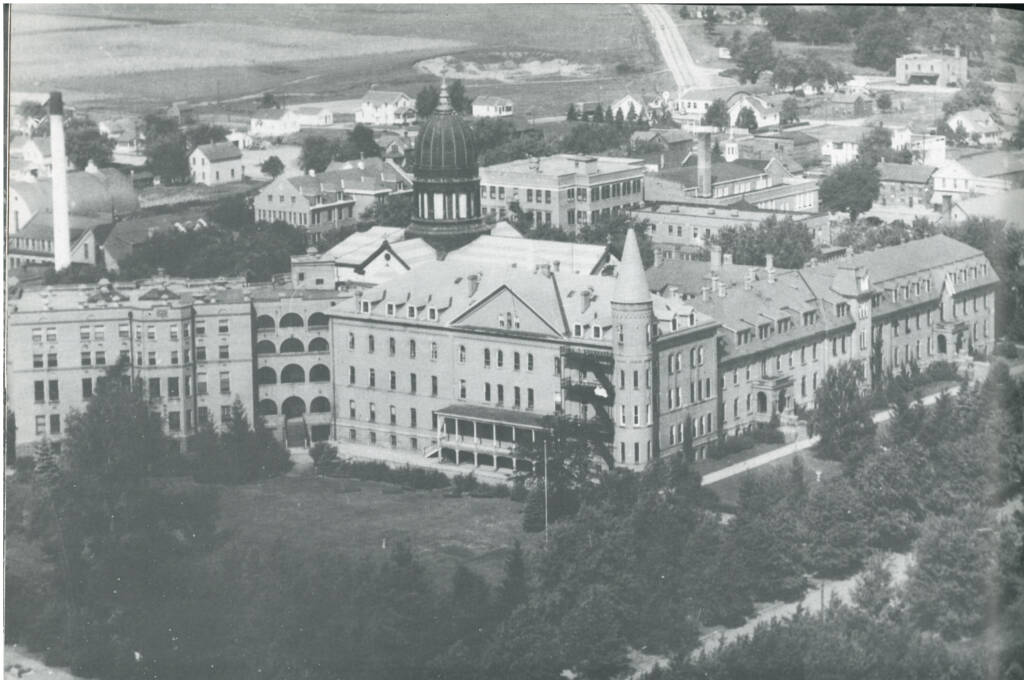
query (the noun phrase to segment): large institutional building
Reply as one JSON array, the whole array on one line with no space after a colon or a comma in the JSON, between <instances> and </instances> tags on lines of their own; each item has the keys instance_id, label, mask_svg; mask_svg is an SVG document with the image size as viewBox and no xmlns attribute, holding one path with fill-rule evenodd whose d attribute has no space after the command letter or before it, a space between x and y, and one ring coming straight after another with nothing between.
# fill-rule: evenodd
<instances>
[{"instance_id":1,"label":"large institutional building","mask_svg":"<svg viewBox=\"0 0 1024 680\"><path fill-rule=\"evenodd\" d=\"M593 422L606 439L613 464L634 468L688 445L701 458L717 438L814 404L814 392L828 368L850 360L861 363L865 387L877 372L993 348L995 273L982 253L943 235L794 270L735 265L729 255L713 249L710 262L667 260L645 273L635 234L628 233L620 260L600 246L526 240L505 225L487 223L472 137L442 90L440 110L424 123L415 153L414 220L410 229L360 233L325 254L296 257L289 285L249 285L241 281L157 279L141 282L22 289L9 302L8 395L22 442L63 435L70 412L83 409L104 372L120 355L127 359L171 434L185 440L203 422L222 422L236 397L293 447L330 438L345 447L512 470L533 464L517 454L519 445L544 438L548 415L563 415Z\"/></svg>"}]
</instances>

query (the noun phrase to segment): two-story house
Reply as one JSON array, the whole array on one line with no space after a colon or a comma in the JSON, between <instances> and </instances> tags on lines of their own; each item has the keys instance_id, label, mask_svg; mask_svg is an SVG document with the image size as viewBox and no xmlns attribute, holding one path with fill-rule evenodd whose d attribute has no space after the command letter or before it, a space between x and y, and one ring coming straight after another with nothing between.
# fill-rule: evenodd
<instances>
[{"instance_id":1,"label":"two-story house","mask_svg":"<svg viewBox=\"0 0 1024 680\"><path fill-rule=\"evenodd\" d=\"M359 110L355 114L356 122L368 125L382 126L405 125L415 123L416 117L415 100L402 92L393 91L369 90L362 98Z\"/></svg>"},{"instance_id":2,"label":"two-story house","mask_svg":"<svg viewBox=\"0 0 1024 680\"><path fill-rule=\"evenodd\" d=\"M189 165L191 178L194 183L212 186L241 180L244 176L244 169L241 152L235 145L228 142L201 145L195 148L189 156Z\"/></svg>"}]
</instances>

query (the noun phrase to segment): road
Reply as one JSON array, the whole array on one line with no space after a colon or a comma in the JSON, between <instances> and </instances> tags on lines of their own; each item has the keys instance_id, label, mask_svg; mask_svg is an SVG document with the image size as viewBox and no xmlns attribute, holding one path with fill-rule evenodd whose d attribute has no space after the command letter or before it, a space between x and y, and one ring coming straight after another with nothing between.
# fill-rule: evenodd
<instances>
[{"instance_id":1,"label":"road","mask_svg":"<svg viewBox=\"0 0 1024 680\"><path fill-rule=\"evenodd\" d=\"M703 71L697 67L671 16L664 6L652 4L642 4L641 8L651 27L665 62L675 81L677 88L680 92L691 87L708 87Z\"/></svg>"}]
</instances>

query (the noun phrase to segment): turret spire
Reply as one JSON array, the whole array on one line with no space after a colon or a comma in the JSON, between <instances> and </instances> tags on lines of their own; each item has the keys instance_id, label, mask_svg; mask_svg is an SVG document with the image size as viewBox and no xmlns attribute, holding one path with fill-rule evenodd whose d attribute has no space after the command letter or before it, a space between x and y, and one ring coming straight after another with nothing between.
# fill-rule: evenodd
<instances>
[{"instance_id":1,"label":"turret spire","mask_svg":"<svg viewBox=\"0 0 1024 680\"><path fill-rule=\"evenodd\" d=\"M636 236L631 227L626 235L616 281L611 301L630 304L651 302L651 296Z\"/></svg>"},{"instance_id":2,"label":"turret spire","mask_svg":"<svg viewBox=\"0 0 1024 680\"><path fill-rule=\"evenodd\" d=\"M439 95L439 101L435 112L443 113L452 111L445 74L443 75Z\"/></svg>"}]
</instances>

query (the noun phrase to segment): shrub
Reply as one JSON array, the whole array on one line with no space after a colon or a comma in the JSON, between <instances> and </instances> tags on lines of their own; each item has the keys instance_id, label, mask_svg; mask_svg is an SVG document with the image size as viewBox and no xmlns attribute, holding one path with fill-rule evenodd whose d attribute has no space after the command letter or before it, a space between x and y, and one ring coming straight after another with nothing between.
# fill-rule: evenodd
<instances>
[{"instance_id":1,"label":"shrub","mask_svg":"<svg viewBox=\"0 0 1024 680\"><path fill-rule=\"evenodd\" d=\"M414 467L407 465L401 468L391 468L385 463L378 461L364 461L338 460L336 464L332 464L330 469L323 472L332 476L382 482L399 485L407 488L419 490L427 490L445 488L450 485L450 479L440 471Z\"/></svg>"},{"instance_id":2,"label":"shrub","mask_svg":"<svg viewBox=\"0 0 1024 680\"><path fill-rule=\"evenodd\" d=\"M1002 356L1009 359L1016 359L1019 355L1018 349L1015 343L1007 341L997 344L993 353L998 356Z\"/></svg>"},{"instance_id":3,"label":"shrub","mask_svg":"<svg viewBox=\"0 0 1024 680\"><path fill-rule=\"evenodd\" d=\"M755 443L774 444L785 444L785 439L784 434L779 430L777 424L774 428L770 424L766 426L755 427L750 433L750 437Z\"/></svg>"},{"instance_id":4,"label":"shrub","mask_svg":"<svg viewBox=\"0 0 1024 680\"><path fill-rule=\"evenodd\" d=\"M932 363L925 369L924 374L926 378L926 382L955 381L960 379L956 364L948 361L937 361Z\"/></svg>"},{"instance_id":5,"label":"shrub","mask_svg":"<svg viewBox=\"0 0 1024 680\"><path fill-rule=\"evenodd\" d=\"M993 79L1000 82L1015 83L1017 82L1016 70L1010 65L1003 65L1005 66L998 68L994 74Z\"/></svg>"},{"instance_id":6,"label":"shrub","mask_svg":"<svg viewBox=\"0 0 1024 680\"><path fill-rule=\"evenodd\" d=\"M755 443L752 437L746 434L738 435L724 438L718 445L713 448L712 453L712 458L722 458L737 454L753 447Z\"/></svg>"}]
</instances>

